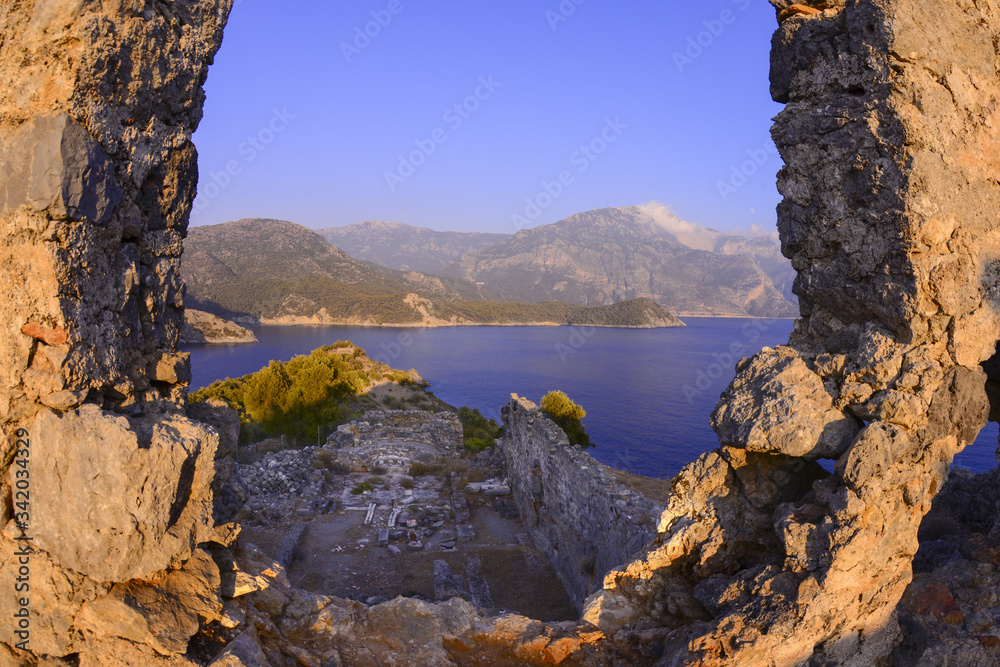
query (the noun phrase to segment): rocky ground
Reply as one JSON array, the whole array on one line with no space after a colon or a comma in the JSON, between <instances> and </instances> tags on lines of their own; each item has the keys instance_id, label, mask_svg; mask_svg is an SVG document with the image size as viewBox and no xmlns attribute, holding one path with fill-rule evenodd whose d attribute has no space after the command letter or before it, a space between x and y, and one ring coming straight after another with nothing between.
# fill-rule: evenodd
<instances>
[{"instance_id":1,"label":"rocky ground","mask_svg":"<svg viewBox=\"0 0 1000 667\"><path fill-rule=\"evenodd\" d=\"M1000 469L974 475L963 469L952 469L947 483L938 496L920 528L920 546L913 563L914 577L902 599L898 611L902 642L892 655L892 664L925 667L941 665L986 666L1000 664L1000 514Z\"/></svg>"},{"instance_id":2,"label":"rocky ground","mask_svg":"<svg viewBox=\"0 0 1000 667\"><path fill-rule=\"evenodd\" d=\"M535 549L508 496L473 491L479 484L499 472L500 465L491 449L471 461L459 457L413 469L414 475L381 470L356 472L340 470L322 447L267 453L258 462L240 467L251 494L244 510L241 542L254 544L267 556L284 562L290 582L300 589L374 604L401 595L427 600L448 599L452 593L475 602L482 611L510 610L544 621L566 621L579 615L545 557ZM445 563L456 589L442 588L440 563ZM483 600L476 600L470 589L488 590ZM377 505L368 524L366 520L370 503Z\"/></svg>"}]
</instances>

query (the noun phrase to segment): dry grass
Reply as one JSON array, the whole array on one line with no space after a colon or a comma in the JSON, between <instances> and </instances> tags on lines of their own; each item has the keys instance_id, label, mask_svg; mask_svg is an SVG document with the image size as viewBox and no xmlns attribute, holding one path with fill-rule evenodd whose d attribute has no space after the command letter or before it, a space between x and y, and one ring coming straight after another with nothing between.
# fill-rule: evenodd
<instances>
[{"instance_id":1,"label":"dry grass","mask_svg":"<svg viewBox=\"0 0 1000 667\"><path fill-rule=\"evenodd\" d=\"M644 496L657 504L665 504L669 499L671 487L671 480L657 479L613 469L609 469L614 477L629 489Z\"/></svg>"}]
</instances>

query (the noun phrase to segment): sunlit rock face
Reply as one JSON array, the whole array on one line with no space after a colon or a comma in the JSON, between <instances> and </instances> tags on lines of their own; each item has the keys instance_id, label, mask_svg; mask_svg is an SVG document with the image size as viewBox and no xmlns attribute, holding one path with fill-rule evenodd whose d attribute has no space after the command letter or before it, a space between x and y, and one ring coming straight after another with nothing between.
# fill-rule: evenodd
<instances>
[{"instance_id":1,"label":"sunlit rock face","mask_svg":"<svg viewBox=\"0 0 1000 667\"><path fill-rule=\"evenodd\" d=\"M0 627L0 663L34 664L34 655L64 656L77 653L82 664L103 655L101 664L154 664L147 656L183 653L201 618L218 615L210 592L218 570L197 546L216 537L212 489L220 440L218 429L187 417L184 406L190 376L187 357L175 351L184 308L179 259L197 181L196 152L190 138L201 117L206 71L219 45L232 0L185 0L167 3L138 0L104 2L40 0L4 3L0 10L0 258L3 319L0 323L0 420L6 436L0 448L0 577L12 583L17 575L20 528L15 524L12 485L31 481L26 534L32 537L29 651L19 650L13 622ZM20 606L13 594L0 596L0 613L11 619ZM164 617L181 619L165 640ZM112 650L101 642L121 643Z\"/></svg>"},{"instance_id":2,"label":"sunlit rock face","mask_svg":"<svg viewBox=\"0 0 1000 667\"><path fill-rule=\"evenodd\" d=\"M992 357L998 336L998 260L1000 256L1000 85L995 45L1000 37L1000 8L994 3L917 2L913 0L861 0L849 3L776 4L780 23L772 44L772 96L786 105L771 131L786 165L779 174L779 228L784 252L793 262L802 313L788 344L744 361L712 418L723 447L686 468L675 481L674 495L660 522L660 542L639 560L606 577L602 605L613 591L618 607L636 610L630 623L664 623L675 628L668 640L669 664L735 665L872 664L890 653L899 638L894 609L910 580L919 524L946 479L952 458L975 438L990 412L981 363ZM818 458L834 461L832 475L816 465Z\"/></svg>"}]
</instances>

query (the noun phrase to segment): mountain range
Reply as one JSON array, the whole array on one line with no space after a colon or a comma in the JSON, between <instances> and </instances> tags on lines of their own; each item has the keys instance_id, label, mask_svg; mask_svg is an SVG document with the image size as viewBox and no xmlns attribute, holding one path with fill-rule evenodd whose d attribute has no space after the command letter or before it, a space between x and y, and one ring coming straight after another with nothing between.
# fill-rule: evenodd
<instances>
[{"instance_id":1,"label":"mountain range","mask_svg":"<svg viewBox=\"0 0 1000 667\"><path fill-rule=\"evenodd\" d=\"M241 323L438 326L481 324L574 324L602 326L657 327L684 325L660 305L644 298L598 307L555 301L532 303L497 303L484 299L479 287L464 278L435 276L413 271L396 270L357 260L331 244L313 230L291 222L268 219L245 219L218 225L189 228L181 272L187 288L186 305Z\"/></svg>"},{"instance_id":2,"label":"mountain range","mask_svg":"<svg viewBox=\"0 0 1000 667\"><path fill-rule=\"evenodd\" d=\"M491 233L437 231L424 227L416 227L394 222L367 221L340 227L333 227L317 230L326 240L356 258L394 269L436 274L466 253L482 249L504 240L511 235Z\"/></svg>"},{"instance_id":3,"label":"mountain range","mask_svg":"<svg viewBox=\"0 0 1000 667\"><path fill-rule=\"evenodd\" d=\"M727 234L678 219L660 205L600 209L575 215L559 222L521 231L494 245L468 252L443 270L442 274L469 279L501 300L538 301L555 298L594 307L640 297L649 298L681 316L795 317L799 313L790 290L795 271L781 253L777 240L770 237L749 238Z\"/></svg>"},{"instance_id":4,"label":"mountain range","mask_svg":"<svg viewBox=\"0 0 1000 667\"><path fill-rule=\"evenodd\" d=\"M676 218L663 206L649 205L594 210L511 235L436 231L397 223L373 221L315 231L288 221L249 219L189 230L182 267L191 306L243 322L436 325L491 323L587 323L632 326L662 326L672 321L670 311L685 316L791 317L798 314L791 288L794 272L773 237L726 234ZM635 301L634 305L609 309L616 304Z\"/></svg>"}]
</instances>

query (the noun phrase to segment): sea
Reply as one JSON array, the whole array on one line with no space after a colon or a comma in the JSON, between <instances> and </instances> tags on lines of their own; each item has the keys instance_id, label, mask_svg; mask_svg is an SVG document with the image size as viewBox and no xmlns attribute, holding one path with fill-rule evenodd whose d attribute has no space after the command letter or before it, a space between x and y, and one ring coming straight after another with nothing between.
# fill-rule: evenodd
<instances>
[{"instance_id":1,"label":"sea","mask_svg":"<svg viewBox=\"0 0 1000 667\"><path fill-rule=\"evenodd\" d=\"M589 450L596 459L614 468L658 478L673 478L683 466L719 445L708 418L734 374L735 363L763 348L786 343L794 321L783 319L685 318L686 327L661 329L489 326L430 328L300 327L261 326L253 328L260 342L252 345L184 345L192 357L192 391L222 378L234 378L259 370L272 360L285 361L326 344L348 340L365 349L372 358L403 370L416 369L436 396L455 406L468 405L499 421L501 408L513 393L537 402L550 390L562 390L587 411L584 425L595 446ZM994 467L999 425L990 422L974 444L957 456L954 464L979 473Z\"/></svg>"}]
</instances>

